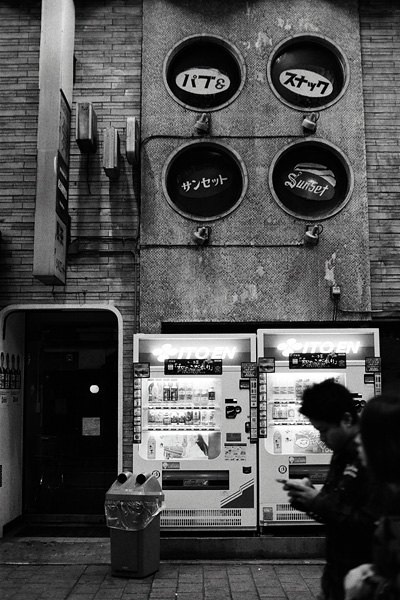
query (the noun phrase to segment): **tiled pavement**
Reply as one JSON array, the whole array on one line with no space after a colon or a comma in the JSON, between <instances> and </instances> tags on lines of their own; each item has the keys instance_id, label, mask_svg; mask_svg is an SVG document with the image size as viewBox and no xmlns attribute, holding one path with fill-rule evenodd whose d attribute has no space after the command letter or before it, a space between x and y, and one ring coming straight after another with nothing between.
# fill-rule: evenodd
<instances>
[{"instance_id":1,"label":"tiled pavement","mask_svg":"<svg viewBox=\"0 0 400 600\"><path fill-rule=\"evenodd\" d=\"M161 561L158 572L144 578L126 578L114 577L111 573L109 539L103 538L60 539L56 538L34 539L2 538L0 542L0 600L200 600L257 600L261 599L314 600L319 590L319 581L324 561L312 560L285 560Z\"/></svg>"}]
</instances>

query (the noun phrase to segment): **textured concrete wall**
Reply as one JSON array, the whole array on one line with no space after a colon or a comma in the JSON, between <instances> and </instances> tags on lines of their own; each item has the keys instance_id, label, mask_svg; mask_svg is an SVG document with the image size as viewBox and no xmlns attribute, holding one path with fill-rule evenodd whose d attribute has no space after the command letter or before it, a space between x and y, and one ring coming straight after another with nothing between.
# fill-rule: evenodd
<instances>
[{"instance_id":1,"label":"textured concrete wall","mask_svg":"<svg viewBox=\"0 0 400 600\"><path fill-rule=\"evenodd\" d=\"M159 332L162 321L216 321L331 320L333 311L329 285L336 282L342 289L341 307L343 320L365 318L370 308L368 232L363 106L358 1L316 1L210 2L152 0L144 3L143 40L141 269L141 331ZM226 107L212 111L210 138L238 153L248 173L248 189L240 206L228 216L208 223L212 229L210 245L198 249L191 243L191 234L196 223L173 210L166 200L162 185L163 169L171 153L194 139L194 124L199 113L176 102L168 92L163 80L163 64L167 55L176 44L188 36L203 34L220 36L230 41L242 56L246 70L245 84L237 99ZM283 211L275 201L268 184L269 169L276 154L287 145L305 138L301 125L304 113L285 104L276 97L267 80L267 61L278 44L289 37L302 34L314 34L329 39L341 49L349 66L350 78L347 90L338 102L320 111L316 138L331 142L347 156L354 174L354 189L348 204L337 214L323 221L324 230L318 245L312 248L299 246L308 222Z\"/></svg>"}]
</instances>

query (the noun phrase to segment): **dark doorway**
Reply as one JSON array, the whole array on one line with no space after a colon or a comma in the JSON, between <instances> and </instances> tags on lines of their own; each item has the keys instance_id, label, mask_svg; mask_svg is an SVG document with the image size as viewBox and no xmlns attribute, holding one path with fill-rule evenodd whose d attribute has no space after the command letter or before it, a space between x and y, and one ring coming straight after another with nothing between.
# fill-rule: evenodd
<instances>
[{"instance_id":1,"label":"dark doorway","mask_svg":"<svg viewBox=\"0 0 400 600\"><path fill-rule=\"evenodd\" d=\"M28 311L26 321L26 346L23 489L24 515L103 515L105 493L115 478L117 471L118 447L117 431L118 405L118 325L116 316L110 311Z\"/></svg>"}]
</instances>

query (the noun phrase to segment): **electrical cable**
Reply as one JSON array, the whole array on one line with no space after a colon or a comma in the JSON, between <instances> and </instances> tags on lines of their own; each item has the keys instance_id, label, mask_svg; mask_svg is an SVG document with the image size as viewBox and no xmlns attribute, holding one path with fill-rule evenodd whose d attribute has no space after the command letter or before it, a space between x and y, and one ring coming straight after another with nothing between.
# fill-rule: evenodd
<instances>
[{"instance_id":1,"label":"electrical cable","mask_svg":"<svg viewBox=\"0 0 400 600\"><path fill-rule=\"evenodd\" d=\"M89 176L89 157L90 153L87 153L86 171L86 179L88 191L89 195L92 195L90 187Z\"/></svg>"}]
</instances>

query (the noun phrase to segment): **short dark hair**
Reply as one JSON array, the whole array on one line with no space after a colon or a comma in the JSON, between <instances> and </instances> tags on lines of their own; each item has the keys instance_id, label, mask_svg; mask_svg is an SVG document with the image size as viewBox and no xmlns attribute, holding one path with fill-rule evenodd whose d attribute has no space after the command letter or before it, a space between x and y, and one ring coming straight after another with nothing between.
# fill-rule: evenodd
<instances>
[{"instance_id":1,"label":"short dark hair","mask_svg":"<svg viewBox=\"0 0 400 600\"><path fill-rule=\"evenodd\" d=\"M360 423L361 438L369 468L378 481L389 483L400 483L400 399L394 396L382 395L375 397L368 401L361 414Z\"/></svg>"},{"instance_id":2,"label":"short dark hair","mask_svg":"<svg viewBox=\"0 0 400 600\"><path fill-rule=\"evenodd\" d=\"M346 412L351 414L354 423L358 422L358 416L357 407L349 390L344 386L336 382L332 378L313 385L304 390L302 400L302 405L299 412L309 418L339 425Z\"/></svg>"}]
</instances>

